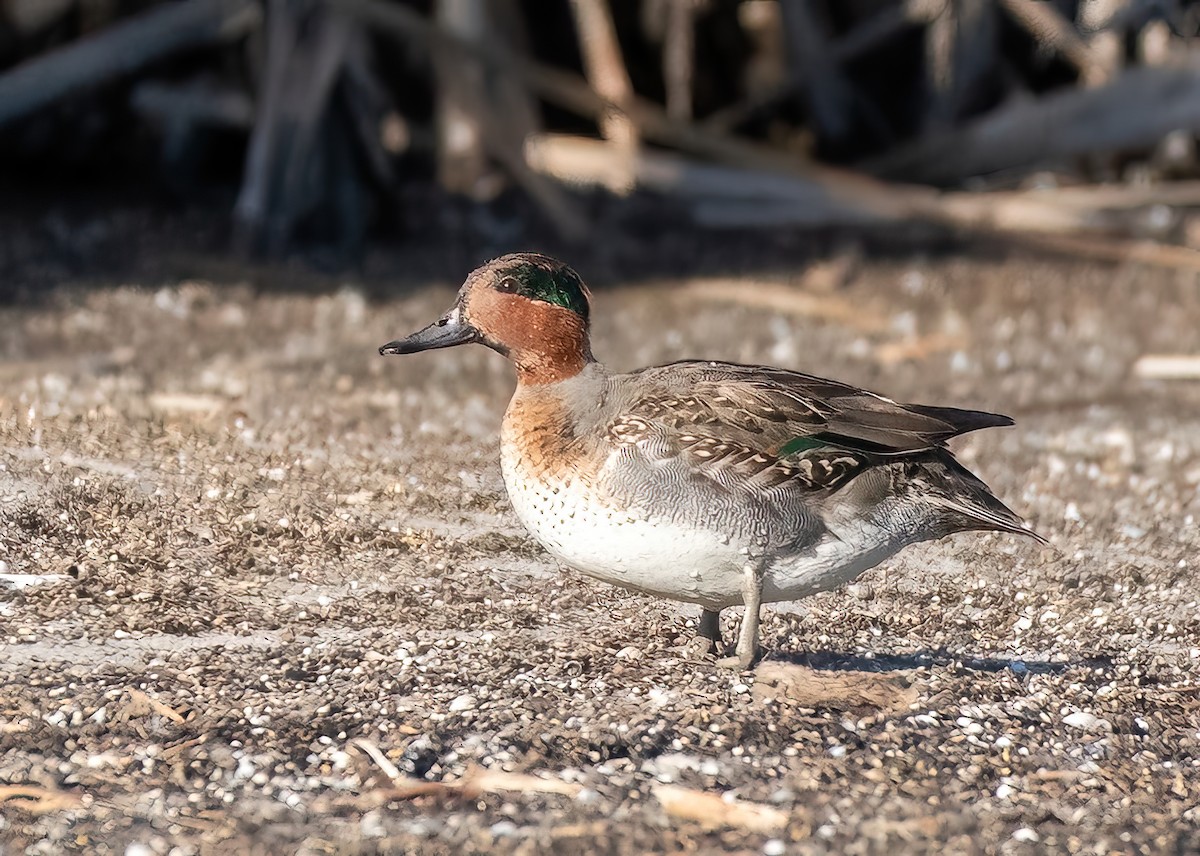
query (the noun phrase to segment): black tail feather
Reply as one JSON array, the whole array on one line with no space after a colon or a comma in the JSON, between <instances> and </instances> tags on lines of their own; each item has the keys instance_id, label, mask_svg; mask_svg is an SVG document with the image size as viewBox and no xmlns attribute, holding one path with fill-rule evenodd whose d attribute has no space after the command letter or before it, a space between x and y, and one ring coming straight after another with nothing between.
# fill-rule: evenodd
<instances>
[{"instance_id":1,"label":"black tail feather","mask_svg":"<svg viewBox=\"0 0 1200 856\"><path fill-rule=\"evenodd\" d=\"M947 407L924 405L907 405L910 409L929 417L937 419L952 427L954 436L961 434L992 427L1005 427L1014 425L1014 420L1008 416L987 412Z\"/></svg>"}]
</instances>

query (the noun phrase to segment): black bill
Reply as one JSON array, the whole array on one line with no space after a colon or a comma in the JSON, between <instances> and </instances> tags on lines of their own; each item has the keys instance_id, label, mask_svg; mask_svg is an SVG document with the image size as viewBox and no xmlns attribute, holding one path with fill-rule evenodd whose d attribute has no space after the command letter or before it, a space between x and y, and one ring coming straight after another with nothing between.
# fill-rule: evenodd
<instances>
[{"instance_id":1,"label":"black bill","mask_svg":"<svg viewBox=\"0 0 1200 856\"><path fill-rule=\"evenodd\" d=\"M434 349L445 348L479 341L479 335L476 329L461 319L461 310L455 309L434 323L407 337L387 343L379 349L380 355L399 354L409 354Z\"/></svg>"}]
</instances>

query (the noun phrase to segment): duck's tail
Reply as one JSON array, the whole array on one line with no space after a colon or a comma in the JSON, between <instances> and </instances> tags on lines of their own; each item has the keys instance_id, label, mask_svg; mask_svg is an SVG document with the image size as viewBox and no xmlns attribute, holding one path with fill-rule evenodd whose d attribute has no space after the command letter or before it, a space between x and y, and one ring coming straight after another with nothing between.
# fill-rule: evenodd
<instances>
[{"instance_id":1,"label":"duck's tail","mask_svg":"<svg viewBox=\"0 0 1200 856\"><path fill-rule=\"evenodd\" d=\"M956 531L986 530L1007 532L1032 538L1042 544L1048 544L1046 540L1027 526L1024 520L996 497L985 483L957 461L948 450L939 450L940 454L922 464L916 478L926 482L923 487L925 500L946 514L948 524Z\"/></svg>"}]
</instances>

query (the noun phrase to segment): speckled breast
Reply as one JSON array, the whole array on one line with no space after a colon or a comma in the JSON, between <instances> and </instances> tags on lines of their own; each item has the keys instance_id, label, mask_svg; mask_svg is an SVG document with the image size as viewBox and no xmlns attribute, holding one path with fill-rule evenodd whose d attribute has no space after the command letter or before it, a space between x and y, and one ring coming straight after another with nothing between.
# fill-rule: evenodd
<instances>
[{"instance_id":1,"label":"speckled breast","mask_svg":"<svg viewBox=\"0 0 1200 856\"><path fill-rule=\"evenodd\" d=\"M741 558L737 551L713 532L654 517L637 507L618 507L597 484L603 482L604 468L588 474L564 461L556 466L534 466L518 442L504 443L501 458L503 476L513 509L524 525L548 552L568 566L608 583L673 599L697 603L714 608L741 602Z\"/></svg>"}]
</instances>

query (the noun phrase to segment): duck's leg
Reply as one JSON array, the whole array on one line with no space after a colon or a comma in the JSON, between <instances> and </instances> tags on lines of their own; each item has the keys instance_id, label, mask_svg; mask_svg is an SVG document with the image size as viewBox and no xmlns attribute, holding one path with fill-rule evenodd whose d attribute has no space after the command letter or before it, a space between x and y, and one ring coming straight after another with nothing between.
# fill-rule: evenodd
<instances>
[{"instance_id":1,"label":"duck's leg","mask_svg":"<svg viewBox=\"0 0 1200 856\"><path fill-rule=\"evenodd\" d=\"M759 652L758 643L763 580L763 566L757 562L748 562L743 569L743 597L745 608L736 648L736 655L718 661L718 665L748 669L754 664Z\"/></svg>"},{"instance_id":2,"label":"duck's leg","mask_svg":"<svg viewBox=\"0 0 1200 856\"><path fill-rule=\"evenodd\" d=\"M702 638L708 640L710 644L710 653L717 655L722 654L722 639L720 625L720 610L711 610L703 607L698 626L698 635Z\"/></svg>"}]
</instances>

